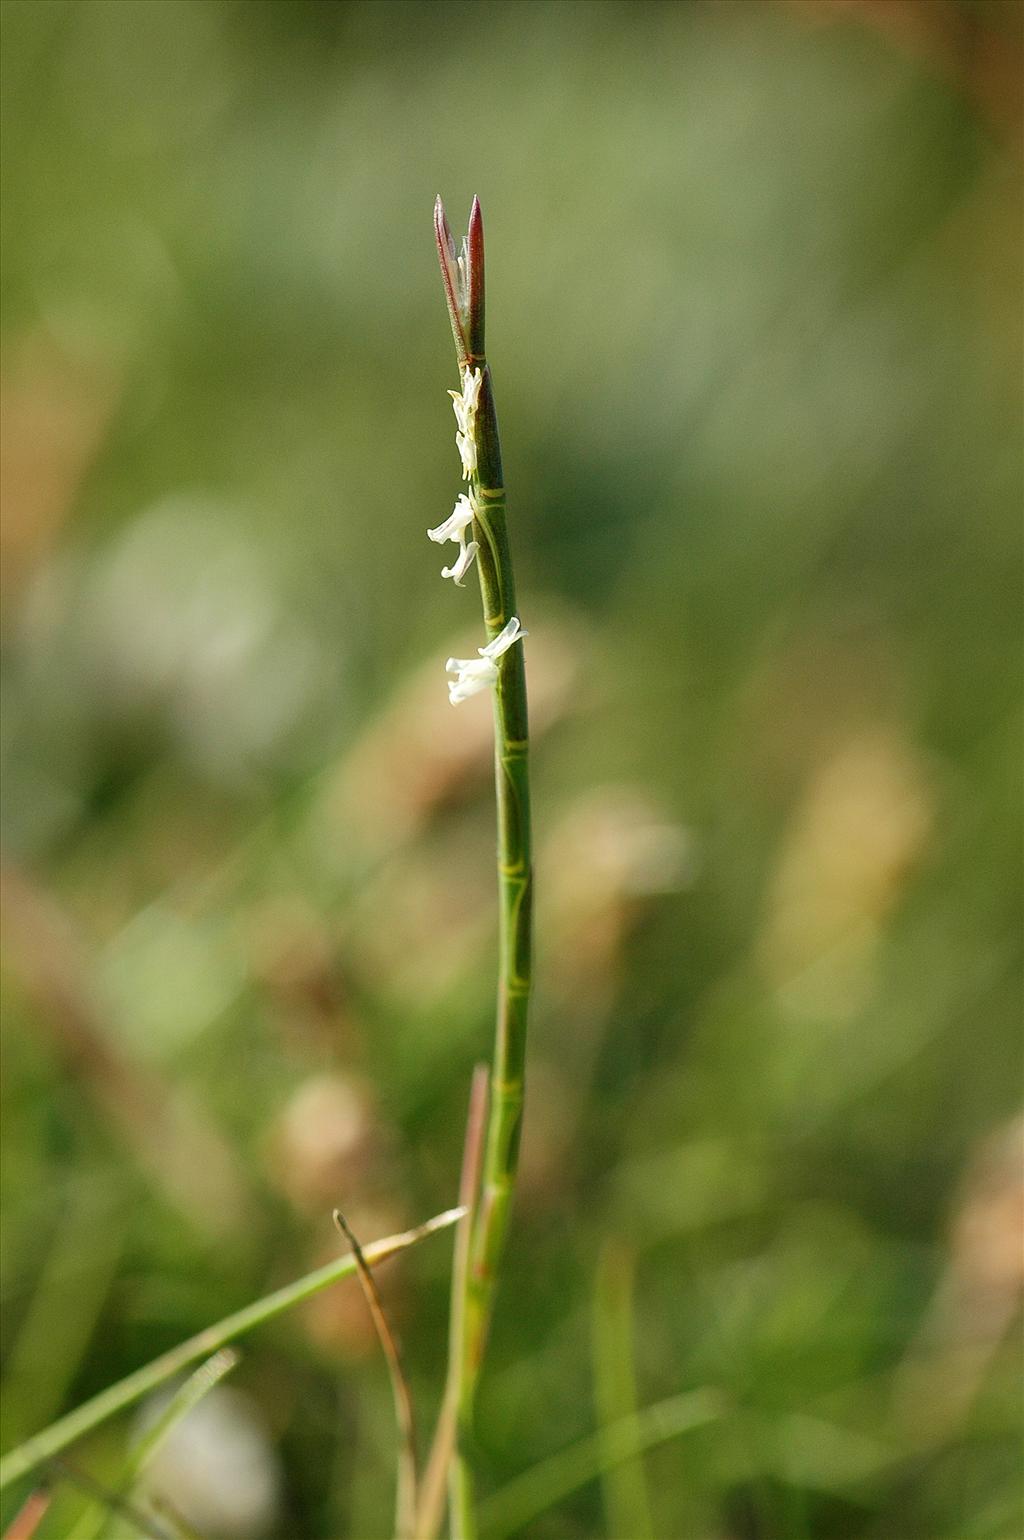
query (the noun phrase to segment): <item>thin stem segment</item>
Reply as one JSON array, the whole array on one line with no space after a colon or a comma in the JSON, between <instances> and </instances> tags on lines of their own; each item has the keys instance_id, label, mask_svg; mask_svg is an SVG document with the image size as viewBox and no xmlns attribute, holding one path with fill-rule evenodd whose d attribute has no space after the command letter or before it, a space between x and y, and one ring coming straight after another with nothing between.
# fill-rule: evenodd
<instances>
[{"instance_id":1,"label":"thin stem segment","mask_svg":"<svg viewBox=\"0 0 1024 1540\"><path fill-rule=\"evenodd\" d=\"M496 1034L481 1192L475 1219L459 1320L452 1323L462 1334L458 1446L452 1481L452 1533L456 1540L470 1540L475 1532L471 1475L468 1460L474 1408L517 1167L522 1117L528 1004L532 979L532 879L528 758L528 716L523 646L517 641L497 661L498 676L494 692L499 910L499 967ZM473 427L477 468L470 484L484 620L489 640L495 639L518 610L508 530L500 445L490 370L484 355L483 226L478 200L474 201L466 247L464 289L460 294L444 258L451 250L442 208L439 221L442 268L460 369L479 369L483 379Z\"/></svg>"},{"instance_id":2,"label":"thin stem segment","mask_svg":"<svg viewBox=\"0 0 1024 1540\"><path fill-rule=\"evenodd\" d=\"M487 1114L489 1070L486 1064L479 1063L474 1067L460 1179L459 1202L466 1212L456 1229L451 1290L451 1322L449 1338L449 1361L442 1406L421 1490L416 1540L436 1540L444 1517L446 1493L454 1455L460 1392L462 1381L463 1313L476 1201L480 1187L484 1134Z\"/></svg>"}]
</instances>

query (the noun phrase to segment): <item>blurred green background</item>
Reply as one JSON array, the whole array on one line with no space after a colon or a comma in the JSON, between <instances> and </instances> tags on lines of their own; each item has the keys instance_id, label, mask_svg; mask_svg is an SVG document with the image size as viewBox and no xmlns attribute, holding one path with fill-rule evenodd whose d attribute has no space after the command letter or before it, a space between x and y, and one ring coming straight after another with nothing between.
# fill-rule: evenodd
<instances>
[{"instance_id":1,"label":"blurred green background","mask_svg":"<svg viewBox=\"0 0 1024 1540\"><path fill-rule=\"evenodd\" d=\"M471 1064L490 1050L495 934L488 702L448 707L442 662L480 640L479 597L439 581L444 553L425 539L460 489L448 388L458 383L430 228L437 191L460 228L476 191L487 219L489 322L536 732L538 972L522 1182L481 1410L479 1462L491 1529L545 1540L1009 1540L1019 1533L1020 1066L1020 7L1011 3L317 3L313 0L5 0L4 33L5 834L4 1447L201 1326L341 1251L329 1212L338 1203L367 1241L453 1202ZM247 1340L242 1364L153 1480L204 1536L379 1539L390 1532L393 1434L386 1376L357 1289L344 1287ZM722 1418L525 1518L499 1495L504 1484L630 1408L632 1379L642 1406L706 1385L727 1396ZM440 1237L381 1274L425 1425L433 1414L444 1368L449 1240ZM116 1470L130 1417L69 1457L99 1478ZM84 1499L63 1481L40 1540L67 1534Z\"/></svg>"}]
</instances>

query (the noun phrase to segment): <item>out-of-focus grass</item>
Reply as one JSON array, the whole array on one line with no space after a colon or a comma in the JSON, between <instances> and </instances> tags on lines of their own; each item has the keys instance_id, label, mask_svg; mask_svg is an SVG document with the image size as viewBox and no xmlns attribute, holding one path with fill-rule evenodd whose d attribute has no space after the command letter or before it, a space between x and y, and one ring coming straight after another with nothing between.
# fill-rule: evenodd
<instances>
[{"instance_id":1,"label":"out-of-focus grass","mask_svg":"<svg viewBox=\"0 0 1024 1540\"><path fill-rule=\"evenodd\" d=\"M726 1392L728 1415L643 1457L655 1534L712 1540L1003 1540L1018 1529L1014 1384L1019 1301L1019 348L1019 10L1009 5L360 4L8 2L4 8L5 852L7 879L3 1297L7 1443L206 1323L332 1254L331 1207L342 1204L360 1236L385 1233L453 1201L470 1067L489 1042L494 929L487 703L447 707L441 663L477 630L474 596L451 593L423 531L446 513L459 481L445 388L454 382L428 224L437 190L456 208L479 191L488 221L490 324L538 732L540 968L521 1199L482 1411L480 1464L495 1489L596 1427L590 1339L599 1256L610 1242L634 1258L635 1377L642 1406L707 1385ZM386 1380L355 1288L252 1346L236 1375L257 1457L282 1471L266 1534L372 1540L389 1522L392 1442ZM385 1275L417 1397L430 1407L445 1364L446 1261L432 1249ZM610 1533L594 1483L528 1525L530 1540ZM118 1470L126 1429L113 1429L79 1457L94 1470ZM79 1499L66 1494L38 1533L64 1534Z\"/></svg>"}]
</instances>

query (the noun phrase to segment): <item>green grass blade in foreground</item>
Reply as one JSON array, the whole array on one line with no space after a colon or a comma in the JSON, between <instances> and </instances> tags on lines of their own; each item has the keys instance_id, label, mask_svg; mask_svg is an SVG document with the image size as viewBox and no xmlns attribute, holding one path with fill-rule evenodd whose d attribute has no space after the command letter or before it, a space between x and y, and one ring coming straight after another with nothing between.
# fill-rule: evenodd
<instances>
[{"instance_id":1,"label":"green grass blade in foreground","mask_svg":"<svg viewBox=\"0 0 1024 1540\"><path fill-rule=\"evenodd\" d=\"M238 1363L240 1357L232 1348L224 1348L199 1366L176 1390L151 1426L132 1445L113 1490L118 1494L129 1493L164 1442L178 1424ZM98 1504L88 1508L72 1531L69 1540L96 1540L103 1532L111 1515L109 1510Z\"/></svg>"},{"instance_id":2,"label":"green grass blade in foreground","mask_svg":"<svg viewBox=\"0 0 1024 1540\"><path fill-rule=\"evenodd\" d=\"M34 1429L47 1424L60 1412L87 1350L117 1272L123 1247L123 1225L117 1208L87 1183L77 1200L59 1215L24 1313L15 1330L4 1334L4 1442L18 1443Z\"/></svg>"},{"instance_id":3,"label":"green grass blade in foreground","mask_svg":"<svg viewBox=\"0 0 1024 1540\"><path fill-rule=\"evenodd\" d=\"M612 1428L626 1418L635 1417L639 1412L634 1339L634 1253L623 1243L611 1240L603 1245L598 1261L593 1318L593 1360L595 1409L600 1430ZM608 1462L601 1474L608 1534L628 1536L633 1540L653 1540L654 1534L647 1484L642 1458Z\"/></svg>"},{"instance_id":4,"label":"green grass blade in foreground","mask_svg":"<svg viewBox=\"0 0 1024 1540\"><path fill-rule=\"evenodd\" d=\"M557 1453L505 1485L479 1506L479 1527L486 1540L503 1540L520 1532L525 1525L591 1481L599 1478L612 1464L631 1460L644 1451L717 1419L724 1414L726 1403L721 1393L707 1388L671 1397L615 1423Z\"/></svg>"},{"instance_id":5,"label":"green grass blade in foreground","mask_svg":"<svg viewBox=\"0 0 1024 1540\"><path fill-rule=\"evenodd\" d=\"M18 1446L0 1460L0 1489L26 1476L112 1416L131 1405L192 1364L339 1281L356 1273L356 1259L350 1255L337 1259L232 1314L140 1368ZM464 1209L458 1208L446 1211L413 1230L379 1240L362 1249L368 1264L377 1264L458 1221Z\"/></svg>"}]
</instances>

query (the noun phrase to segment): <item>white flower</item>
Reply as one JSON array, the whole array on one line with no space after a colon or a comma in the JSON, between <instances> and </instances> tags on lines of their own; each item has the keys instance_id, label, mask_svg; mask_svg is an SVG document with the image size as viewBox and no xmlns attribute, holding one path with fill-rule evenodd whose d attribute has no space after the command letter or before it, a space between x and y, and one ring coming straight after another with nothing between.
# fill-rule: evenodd
<instances>
[{"instance_id":1,"label":"white flower","mask_svg":"<svg viewBox=\"0 0 1024 1540\"><path fill-rule=\"evenodd\" d=\"M456 434L456 442L462 461L462 472L463 478L468 480L476 473L478 460L476 444L472 437L461 432Z\"/></svg>"},{"instance_id":2,"label":"white flower","mask_svg":"<svg viewBox=\"0 0 1024 1540\"><path fill-rule=\"evenodd\" d=\"M479 547L476 541L461 545L459 556L451 567L442 568L441 574L443 578L452 578L456 586L463 586L463 580L478 551Z\"/></svg>"},{"instance_id":3,"label":"white flower","mask_svg":"<svg viewBox=\"0 0 1024 1540\"><path fill-rule=\"evenodd\" d=\"M462 544L466 529L471 525L474 515L473 504L468 496L462 492L458 498L452 513L441 525L427 531L428 537L437 544L457 540Z\"/></svg>"},{"instance_id":4,"label":"white flower","mask_svg":"<svg viewBox=\"0 0 1024 1540\"><path fill-rule=\"evenodd\" d=\"M516 641L526 637L530 634L522 627L518 617L513 616L498 635L483 648L478 650L482 657L494 659L504 654Z\"/></svg>"},{"instance_id":5,"label":"white flower","mask_svg":"<svg viewBox=\"0 0 1024 1540\"><path fill-rule=\"evenodd\" d=\"M457 542L460 548L458 557L453 567L442 568L442 576L452 578L457 586L462 586L463 579L479 549L478 545L474 540L467 543L465 532L472 522L474 515L473 502L464 494L460 494L452 513L441 525L427 531L428 537L437 543L449 541Z\"/></svg>"},{"instance_id":6,"label":"white flower","mask_svg":"<svg viewBox=\"0 0 1024 1540\"><path fill-rule=\"evenodd\" d=\"M456 442L462 461L462 474L464 479L469 480L476 474L478 463L477 451L475 441L467 435L456 434Z\"/></svg>"},{"instance_id":7,"label":"white flower","mask_svg":"<svg viewBox=\"0 0 1024 1540\"><path fill-rule=\"evenodd\" d=\"M480 392L482 384L482 373L480 369L466 370L462 377L462 397L465 403L467 411L471 414L475 413L478 405Z\"/></svg>"},{"instance_id":8,"label":"white flower","mask_svg":"<svg viewBox=\"0 0 1024 1540\"><path fill-rule=\"evenodd\" d=\"M458 676L448 682L450 702L454 705L496 683L498 678L496 660L515 643L530 634L522 628L518 617L513 616L496 638L483 648L478 649L479 657L475 659L462 659L448 658L445 670Z\"/></svg>"},{"instance_id":9,"label":"white flower","mask_svg":"<svg viewBox=\"0 0 1024 1540\"><path fill-rule=\"evenodd\" d=\"M472 432L474 418L479 399L479 395L482 378L480 369L466 370L462 376L462 393L451 390L447 391L452 400L453 408L460 431L467 433Z\"/></svg>"},{"instance_id":10,"label":"white flower","mask_svg":"<svg viewBox=\"0 0 1024 1540\"><path fill-rule=\"evenodd\" d=\"M456 260L456 291L458 308L463 315L467 314L468 308L470 281L470 263L467 237L462 238L460 253Z\"/></svg>"},{"instance_id":11,"label":"white flower","mask_svg":"<svg viewBox=\"0 0 1024 1540\"><path fill-rule=\"evenodd\" d=\"M451 673L457 673L457 678L448 682L450 704L455 705L497 682L497 669L490 659L481 658L469 660L452 659L447 660L446 670Z\"/></svg>"},{"instance_id":12,"label":"white flower","mask_svg":"<svg viewBox=\"0 0 1024 1540\"><path fill-rule=\"evenodd\" d=\"M479 369L467 370L462 375L462 392L448 391L451 397L458 428L456 441L462 461L464 478L468 479L475 473L477 466L477 453L475 439L475 418L482 382L482 374Z\"/></svg>"}]
</instances>

